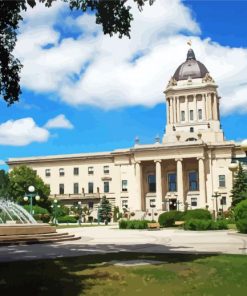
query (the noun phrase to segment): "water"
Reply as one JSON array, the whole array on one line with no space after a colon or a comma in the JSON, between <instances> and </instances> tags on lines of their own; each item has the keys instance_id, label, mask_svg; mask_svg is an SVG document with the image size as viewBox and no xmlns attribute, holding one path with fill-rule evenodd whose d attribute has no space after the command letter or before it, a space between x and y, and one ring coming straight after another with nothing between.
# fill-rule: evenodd
<instances>
[{"instance_id":1,"label":"water","mask_svg":"<svg viewBox=\"0 0 247 296\"><path fill-rule=\"evenodd\" d=\"M2 199L0 199L0 224L3 224L7 222L5 221L12 221L13 223L32 224L37 224L37 223L33 217L22 207L14 202Z\"/></svg>"}]
</instances>

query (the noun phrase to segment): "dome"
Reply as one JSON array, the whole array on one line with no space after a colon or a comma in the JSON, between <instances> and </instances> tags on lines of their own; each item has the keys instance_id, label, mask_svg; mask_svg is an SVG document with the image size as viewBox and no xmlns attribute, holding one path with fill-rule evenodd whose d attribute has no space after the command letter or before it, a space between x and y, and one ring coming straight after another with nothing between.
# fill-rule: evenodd
<instances>
[{"instance_id":1,"label":"dome","mask_svg":"<svg viewBox=\"0 0 247 296\"><path fill-rule=\"evenodd\" d=\"M196 60L195 54L193 50L191 49L190 48L187 54L187 58L186 61L179 66L176 71L173 77L176 81L182 80L186 80L190 77L191 79L198 78L204 78L207 73L209 73L209 72L205 66L200 62Z\"/></svg>"}]
</instances>

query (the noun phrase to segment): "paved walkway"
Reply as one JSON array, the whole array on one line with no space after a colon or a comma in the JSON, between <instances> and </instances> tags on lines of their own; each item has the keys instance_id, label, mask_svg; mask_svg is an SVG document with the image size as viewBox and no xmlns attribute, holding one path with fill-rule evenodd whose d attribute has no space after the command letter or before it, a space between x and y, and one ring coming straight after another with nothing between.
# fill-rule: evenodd
<instances>
[{"instance_id":1,"label":"paved walkway","mask_svg":"<svg viewBox=\"0 0 247 296\"><path fill-rule=\"evenodd\" d=\"M0 262L22 260L29 260L45 258L53 258L74 256L78 256L97 253L116 252L122 251L127 252L136 252L140 253L144 252L167 253L175 252L176 253L215 253L238 254L247 254L247 235L240 235L233 231L212 231L198 232L186 231L175 229L166 229L158 231L136 230L120 230L115 226L109 226L105 227L91 227L79 228L59 229L58 232L68 232L82 237L79 241L63 242L52 244L28 245L24 245L4 247L0 247Z\"/></svg>"}]
</instances>

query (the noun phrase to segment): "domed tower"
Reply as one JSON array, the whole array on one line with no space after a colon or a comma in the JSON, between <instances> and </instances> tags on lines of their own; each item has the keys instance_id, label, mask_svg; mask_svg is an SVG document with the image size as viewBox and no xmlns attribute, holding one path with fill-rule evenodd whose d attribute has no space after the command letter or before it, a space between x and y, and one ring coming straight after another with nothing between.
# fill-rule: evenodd
<instances>
[{"instance_id":1,"label":"domed tower","mask_svg":"<svg viewBox=\"0 0 247 296\"><path fill-rule=\"evenodd\" d=\"M224 135L220 125L219 102L220 98L217 92L217 86L204 64L203 64L196 59L194 51L189 48L186 61L179 66L170 80L165 91L166 99L167 121L166 132L163 138L163 143L188 142L203 141L207 143L222 142L224 141Z\"/></svg>"}]
</instances>

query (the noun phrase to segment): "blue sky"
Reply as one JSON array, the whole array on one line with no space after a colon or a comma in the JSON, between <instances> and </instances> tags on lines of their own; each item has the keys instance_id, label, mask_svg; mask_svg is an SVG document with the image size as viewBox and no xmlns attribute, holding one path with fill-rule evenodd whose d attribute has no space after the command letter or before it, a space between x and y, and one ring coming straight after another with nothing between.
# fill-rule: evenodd
<instances>
[{"instance_id":1,"label":"blue sky","mask_svg":"<svg viewBox=\"0 0 247 296\"><path fill-rule=\"evenodd\" d=\"M163 135L166 119L164 89L170 77L179 65L184 61L187 49L186 40L192 39L196 57L205 64L220 87L219 92L223 97L221 106L222 124L227 139L241 140L247 137L245 126L247 121L247 90L245 85L247 69L247 1L183 1L175 0L172 8L169 1L157 1L152 8L146 7L142 15L135 10L136 21L133 26L132 40L120 40L103 36L99 27L93 24L92 16L83 17L77 13L72 14L63 6L56 6L48 11L40 6L35 10L30 10L24 15L26 20L21 28L16 51L24 66L22 77L22 93L21 102L9 108L1 101L0 130L0 161L12 157L103 151L134 146L134 137L139 136L141 143L153 143L156 135Z\"/></svg>"}]
</instances>

